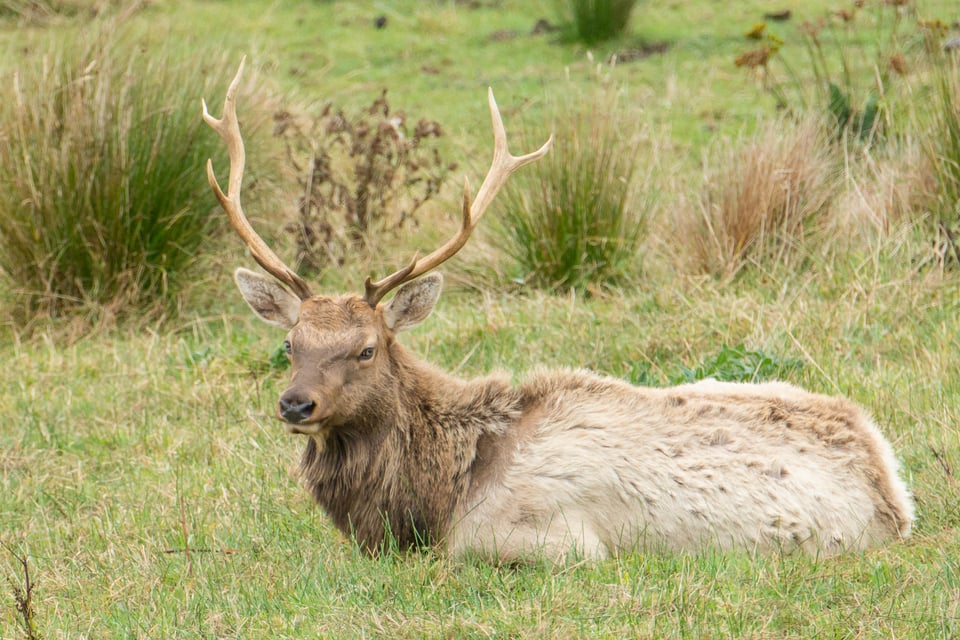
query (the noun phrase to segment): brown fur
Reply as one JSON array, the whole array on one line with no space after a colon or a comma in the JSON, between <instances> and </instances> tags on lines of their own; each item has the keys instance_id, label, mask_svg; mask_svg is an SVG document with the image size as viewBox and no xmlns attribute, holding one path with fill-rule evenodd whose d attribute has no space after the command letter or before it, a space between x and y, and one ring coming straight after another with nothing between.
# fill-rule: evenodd
<instances>
[{"instance_id":1,"label":"brown fur","mask_svg":"<svg viewBox=\"0 0 960 640\"><path fill-rule=\"evenodd\" d=\"M389 347L389 376L377 394L396 400L396 404L372 403L361 418L340 425L322 440L311 436L299 467L304 483L342 531L351 532L368 551L381 548L388 530L400 547L436 543L444 537L476 474L489 477L497 465L503 464L503 441L514 437L505 435L521 414L521 397L503 378L491 377L468 385L421 366L395 341Z\"/></svg>"}]
</instances>

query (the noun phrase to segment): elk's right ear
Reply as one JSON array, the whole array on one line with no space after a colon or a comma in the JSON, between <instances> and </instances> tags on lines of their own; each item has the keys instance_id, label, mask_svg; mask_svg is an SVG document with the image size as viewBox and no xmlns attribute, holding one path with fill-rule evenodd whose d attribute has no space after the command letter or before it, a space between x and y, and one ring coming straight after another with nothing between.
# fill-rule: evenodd
<instances>
[{"instance_id":1,"label":"elk's right ear","mask_svg":"<svg viewBox=\"0 0 960 640\"><path fill-rule=\"evenodd\" d=\"M257 315L266 322L287 329L292 328L299 318L301 300L274 279L249 270L244 268L238 268L234 274L234 278L245 300Z\"/></svg>"},{"instance_id":2,"label":"elk's right ear","mask_svg":"<svg viewBox=\"0 0 960 640\"><path fill-rule=\"evenodd\" d=\"M442 276L438 273L433 273L419 279L411 281L400 288L383 310L384 321L389 329L398 332L416 326L428 317L439 298L442 287Z\"/></svg>"}]
</instances>

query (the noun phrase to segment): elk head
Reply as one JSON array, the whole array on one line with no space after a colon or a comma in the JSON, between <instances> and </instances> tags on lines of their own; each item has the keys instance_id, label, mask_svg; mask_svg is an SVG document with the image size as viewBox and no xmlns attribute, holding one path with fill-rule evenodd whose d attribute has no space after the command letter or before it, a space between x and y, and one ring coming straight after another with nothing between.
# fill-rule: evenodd
<instances>
[{"instance_id":1,"label":"elk head","mask_svg":"<svg viewBox=\"0 0 960 640\"><path fill-rule=\"evenodd\" d=\"M551 147L552 136L539 150L519 157L509 154L504 126L491 89L488 94L495 143L492 165L473 202L465 179L460 230L442 246L422 258L415 257L404 267L375 283L366 278L364 295L314 296L308 284L284 264L252 228L241 207L240 192L246 155L236 114L236 95L244 65L244 58L226 93L222 119L212 117L203 101L203 118L221 137L227 146L230 164L227 194L220 188L209 159L207 165L208 180L231 224L249 248L252 257L272 278L240 267L234 277L248 305L265 321L289 330L284 346L292 362L292 382L279 399L277 413L293 433L317 434L357 418L372 403L382 402L386 381L391 374L390 350L397 332L417 325L430 314L440 294L442 279L438 273L422 276L453 256L464 246L485 210L513 171L542 157ZM400 287L389 302L381 303L385 295Z\"/></svg>"}]
</instances>

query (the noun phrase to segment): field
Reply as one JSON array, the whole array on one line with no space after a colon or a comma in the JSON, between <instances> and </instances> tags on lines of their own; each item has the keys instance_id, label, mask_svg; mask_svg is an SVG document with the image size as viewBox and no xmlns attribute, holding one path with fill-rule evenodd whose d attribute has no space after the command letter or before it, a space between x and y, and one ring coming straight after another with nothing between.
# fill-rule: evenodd
<instances>
[{"instance_id":1,"label":"field","mask_svg":"<svg viewBox=\"0 0 960 640\"><path fill-rule=\"evenodd\" d=\"M322 274L316 289L361 292L364 275L388 273L453 231L462 176L478 185L491 151L484 90L494 87L515 151L546 135L554 105L613 86L639 151L638 187L655 195L640 252L617 281L583 288L534 288L496 248L496 202L467 250L444 268L448 285L433 316L401 340L422 358L465 377L502 369L520 377L536 365L584 367L641 384L663 385L695 377L780 378L819 392L846 395L869 409L897 452L919 512L912 538L867 552L830 558L719 553L696 555L640 553L590 565L495 567L457 561L437 552L367 556L334 529L294 477L302 442L286 434L272 413L288 374L275 358L283 333L254 319L229 277L235 266L254 266L231 232L212 234L174 309L140 318L94 309L79 317L22 319L0 315L0 638L514 638L958 638L960 629L960 268L948 259L930 201L894 214L877 203L891 203L920 161L937 102L928 98L933 75L918 72L890 89L889 130L905 151L843 146L838 165L868 167L841 173L831 219L787 251L757 254L735 263L698 262L684 223L707 187L749 142L774 147L782 125L768 81L784 83L792 107L815 77L798 35L802 21L835 14L840 2L796 2L791 20L766 27L778 33L794 76L771 64L770 76L734 65L734 58L757 45L744 35L773 8L765 3L639 2L628 34L592 50L552 34L530 35L539 17L558 22L554 2L299 2L192 0L95 4L103 11L65 15L0 0L0 76L8 87L15 72L63 43L102 39L136 45L139 59L175 54L217 74L206 100L217 113L230 75L245 54L255 88L244 89L239 110L308 109L328 101L354 110L370 104L386 87L392 107L444 124L439 150L459 167L421 214L420 227L383 240L377 251ZM280 231L295 207L295 182L270 136L262 135L263 156L248 156L249 171L266 185L250 201L251 216L286 258L294 249ZM881 17L871 22L867 26L825 52L856 58L890 34ZM919 19L960 21L954 2L932 0L909 5L901 30L909 35ZM0 303L16 306L18 290L0 277Z\"/></svg>"}]
</instances>

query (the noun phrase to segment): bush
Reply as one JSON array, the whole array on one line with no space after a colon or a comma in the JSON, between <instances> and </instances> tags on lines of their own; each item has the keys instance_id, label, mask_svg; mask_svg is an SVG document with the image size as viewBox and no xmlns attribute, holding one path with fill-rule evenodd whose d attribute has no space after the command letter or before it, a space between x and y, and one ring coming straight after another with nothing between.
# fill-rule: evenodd
<instances>
[{"instance_id":1,"label":"bush","mask_svg":"<svg viewBox=\"0 0 960 640\"><path fill-rule=\"evenodd\" d=\"M566 0L566 8L572 18L572 28L576 39L586 44L590 45L614 38L624 32L628 24L635 0Z\"/></svg>"},{"instance_id":2,"label":"bush","mask_svg":"<svg viewBox=\"0 0 960 640\"><path fill-rule=\"evenodd\" d=\"M633 263L645 234L651 199L647 192L635 197L635 175L638 164L640 146L632 133L637 129L619 112L615 99L605 96L592 101L570 100L553 118L554 146L545 157L511 178L504 191L504 212L493 227L502 247L521 269L521 278L525 283L544 288L585 288L590 282L613 283L621 279L627 266ZM542 140L546 135L539 132L530 139Z\"/></svg>"},{"instance_id":3,"label":"bush","mask_svg":"<svg viewBox=\"0 0 960 640\"><path fill-rule=\"evenodd\" d=\"M202 165L208 157L223 158L220 140L206 129L199 115L199 96L210 95L203 78L228 77L226 73L152 54L147 60L112 41L88 53L66 51L24 64L8 83L13 95L0 106L0 267L21 302L15 315L21 323L37 313L59 316L78 309L142 315L145 311L169 308L181 281L196 258L197 251L217 224Z\"/></svg>"},{"instance_id":4,"label":"bush","mask_svg":"<svg viewBox=\"0 0 960 640\"><path fill-rule=\"evenodd\" d=\"M316 118L298 118L286 110L275 114L275 134L284 140L289 159L298 177L301 193L297 204L298 220L285 229L295 235L298 252L297 269L306 275L318 274L328 265L340 265L357 251L375 248L378 235L417 225L416 212L438 192L448 174L457 164L442 161L434 142L444 134L439 123L421 118L410 130L404 112L392 111L384 92L360 115L350 116L328 104Z\"/></svg>"}]
</instances>

